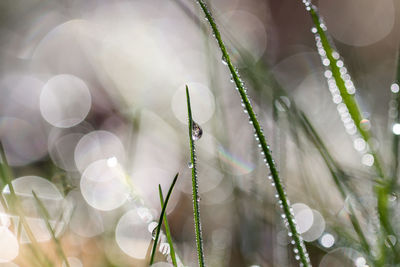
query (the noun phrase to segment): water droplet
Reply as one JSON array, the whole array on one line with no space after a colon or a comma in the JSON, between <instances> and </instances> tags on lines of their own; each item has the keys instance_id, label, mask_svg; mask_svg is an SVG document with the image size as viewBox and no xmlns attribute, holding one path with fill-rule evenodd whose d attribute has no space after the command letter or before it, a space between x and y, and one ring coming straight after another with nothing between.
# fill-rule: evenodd
<instances>
[{"instance_id":1,"label":"water droplet","mask_svg":"<svg viewBox=\"0 0 400 267\"><path fill-rule=\"evenodd\" d=\"M192 132L192 136L193 140L197 140L201 138L203 133L203 131L201 127L194 121L193 120Z\"/></svg>"},{"instance_id":2,"label":"water droplet","mask_svg":"<svg viewBox=\"0 0 400 267\"><path fill-rule=\"evenodd\" d=\"M223 64L226 65L227 65L227 61L225 57L226 56L222 56L222 58L221 59Z\"/></svg>"},{"instance_id":3,"label":"water droplet","mask_svg":"<svg viewBox=\"0 0 400 267\"><path fill-rule=\"evenodd\" d=\"M398 84L397 83L393 83L390 88L392 89L390 90L394 93L398 93L400 89Z\"/></svg>"},{"instance_id":4,"label":"water droplet","mask_svg":"<svg viewBox=\"0 0 400 267\"><path fill-rule=\"evenodd\" d=\"M194 167L193 166L192 162L189 161L187 164L188 165L188 169L189 167L190 169Z\"/></svg>"},{"instance_id":5,"label":"water droplet","mask_svg":"<svg viewBox=\"0 0 400 267\"><path fill-rule=\"evenodd\" d=\"M157 232L158 226L154 227L154 228L151 233L153 241L154 240L155 240Z\"/></svg>"},{"instance_id":6,"label":"water droplet","mask_svg":"<svg viewBox=\"0 0 400 267\"><path fill-rule=\"evenodd\" d=\"M369 120L367 119L363 119L360 121L360 125L361 129L366 130L364 131L368 131L371 127L371 124Z\"/></svg>"}]
</instances>

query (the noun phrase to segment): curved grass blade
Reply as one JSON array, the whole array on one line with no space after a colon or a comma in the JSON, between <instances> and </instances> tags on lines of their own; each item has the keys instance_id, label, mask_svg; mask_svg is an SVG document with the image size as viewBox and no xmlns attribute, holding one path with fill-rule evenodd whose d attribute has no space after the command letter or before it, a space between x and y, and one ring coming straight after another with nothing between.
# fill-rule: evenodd
<instances>
[{"instance_id":1,"label":"curved grass blade","mask_svg":"<svg viewBox=\"0 0 400 267\"><path fill-rule=\"evenodd\" d=\"M189 90L187 84L186 86L187 108L188 110L189 138L191 158L190 162L192 171L192 192L193 204L194 218L196 239L198 259L200 267L204 267L205 263L203 246L202 229L200 219L200 206L199 208L200 201L200 197L198 191L198 184L196 162L195 147L194 143L193 134L193 128L194 122L192 118L192 114L191 110Z\"/></svg>"},{"instance_id":2,"label":"curved grass blade","mask_svg":"<svg viewBox=\"0 0 400 267\"><path fill-rule=\"evenodd\" d=\"M160 235L161 228L162 222L165 212L168 202L174 186L177 180L179 173L177 173L174 178L172 183L167 194L164 205L163 206L160 215L157 228L156 234L152 250L150 260L150 265L152 265L154 261L155 252L157 247L159 235Z\"/></svg>"},{"instance_id":3,"label":"curved grass blade","mask_svg":"<svg viewBox=\"0 0 400 267\"><path fill-rule=\"evenodd\" d=\"M221 35L213 18L208 8L203 0L199 0L198 2L206 17L210 25L219 47L222 53L222 57L224 62L228 67L234 82L242 100L242 103L249 116L249 121L254 127L256 139L259 143L261 147L262 153L268 166L269 166L271 173L271 179L272 179L278 195L279 199L282 203L282 208L289 230L289 236L291 234L297 251L296 259L299 259L302 265L307 267L311 265L304 243L300 235L298 234L294 217L291 211L290 205L285 192L269 147L267 144L263 131L256 117L249 99L247 95L246 90L237 70L233 65L230 59L230 57L222 40Z\"/></svg>"},{"instance_id":4,"label":"curved grass blade","mask_svg":"<svg viewBox=\"0 0 400 267\"><path fill-rule=\"evenodd\" d=\"M166 214L164 214L164 218L163 216L165 231L168 243L170 247L170 253L172 262L174 267L177 267L177 263L176 259L175 252L173 244L169 226ZM164 205L164 199L162 191L161 186L159 186L159 194L161 206L162 208Z\"/></svg>"},{"instance_id":5,"label":"curved grass blade","mask_svg":"<svg viewBox=\"0 0 400 267\"><path fill-rule=\"evenodd\" d=\"M57 250L58 253L60 257L64 262L67 267L71 267L64 252L61 244L59 240L55 235L55 233L49 222L50 216L47 210L44 205L35 192L36 191L32 191L32 193L39 208L40 212L41 212L46 224L46 226L51 235L52 238L56 246Z\"/></svg>"}]
</instances>

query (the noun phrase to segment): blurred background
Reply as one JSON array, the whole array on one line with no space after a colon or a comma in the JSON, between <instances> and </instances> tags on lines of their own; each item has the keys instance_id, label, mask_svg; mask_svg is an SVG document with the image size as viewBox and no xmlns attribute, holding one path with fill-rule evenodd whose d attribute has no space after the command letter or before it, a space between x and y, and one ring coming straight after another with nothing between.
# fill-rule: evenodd
<instances>
[{"instance_id":1,"label":"blurred background","mask_svg":"<svg viewBox=\"0 0 400 267\"><path fill-rule=\"evenodd\" d=\"M13 183L35 238L56 266L63 266L33 196L32 189L41 198L50 214L50 223L61 243L71 266L147 266L148 251L161 208L158 193L158 183L166 194L176 172L181 173L167 209L169 223L176 253L184 266L197 266L191 194L191 177L185 85L189 86L194 120L202 127L203 137L196 142L201 202L201 211L207 266L298 266L282 220L274 189L267 180L268 172L260 155L250 125L208 25L196 2L185 0L135 0L129 1L79 0L1 0L0 5L0 136L8 160L16 179ZM354 233L348 218L348 203L356 200L341 197L318 150L298 127L298 122L286 110L295 105L306 114L332 155L348 174L348 182L360 202L371 208L371 216L360 221L370 243L375 242L374 216L370 162L362 153L366 145L348 135L330 94L312 31L312 22L301 1L214 0L209 3L234 63L242 75L287 189L298 225L314 266L367 266L354 241ZM357 89L356 97L371 124L377 148L389 166L392 129L390 112L391 86L395 79L399 34L399 2L391 0L321 0L315 3ZM0 209L0 266L34 266L27 233L21 229L18 216L7 211L9 188L2 183L4 200ZM157 258L159 262L170 262L168 243L162 240ZM394 219L400 218L397 208L397 197L393 195Z\"/></svg>"}]
</instances>

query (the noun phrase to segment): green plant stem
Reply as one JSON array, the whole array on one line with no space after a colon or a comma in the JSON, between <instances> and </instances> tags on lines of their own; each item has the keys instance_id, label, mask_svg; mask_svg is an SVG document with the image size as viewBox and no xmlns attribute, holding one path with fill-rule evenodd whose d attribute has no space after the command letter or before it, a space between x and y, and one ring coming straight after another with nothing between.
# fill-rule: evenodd
<instances>
[{"instance_id":1,"label":"green plant stem","mask_svg":"<svg viewBox=\"0 0 400 267\"><path fill-rule=\"evenodd\" d=\"M294 217L291 212L291 209L284 190L269 147L266 142L263 132L254 112L251 104L247 96L246 91L237 71L231 62L230 57L222 40L221 35L213 18L208 8L203 0L199 0L198 2L206 17L210 25L219 47L222 53L222 57L228 67L234 82L242 100L245 108L249 116L251 124L253 125L257 139L261 146L262 151L269 166L271 173L279 199L282 201L282 209L287 220L289 229L295 242L295 246L298 251L298 255L303 266L311 266L305 246L300 236L297 231Z\"/></svg>"},{"instance_id":2,"label":"green plant stem","mask_svg":"<svg viewBox=\"0 0 400 267\"><path fill-rule=\"evenodd\" d=\"M60 257L64 262L67 267L71 267L64 252L61 244L59 240L56 236L54 231L49 221L50 217L50 216L47 210L44 205L35 192L36 191L32 191L32 193L36 201L40 211L41 212L46 224L46 226L52 237L57 249L57 251Z\"/></svg>"},{"instance_id":3,"label":"green plant stem","mask_svg":"<svg viewBox=\"0 0 400 267\"><path fill-rule=\"evenodd\" d=\"M321 39L322 46L326 53L326 55L329 60L329 66L332 72L332 75L335 81L338 88L344 104L345 104L348 109L350 115L353 120L358 131L362 138L368 143L371 148L371 153L374 158L374 166L376 171L380 178L384 179L385 177L380 157L376 153L373 148L374 146L371 139L371 134L369 130L362 127L361 122L364 118L357 102L352 94L348 93L346 88L344 79L341 76L340 69L337 65L338 60L333 57L333 50L325 32L321 26L321 22L319 16L313 6L310 10L310 14L312 18L314 24Z\"/></svg>"},{"instance_id":4,"label":"green plant stem","mask_svg":"<svg viewBox=\"0 0 400 267\"><path fill-rule=\"evenodd\" d=\"M40 247L25 217L21 204L12 184L13 174L9 165L2 142L0 140L0 158L2 162L0 165L0 171L1 177L3 184L8 186L10 193L9 206L8 208L14 212L19 216L21 224L27 235L32 244L29 244L29 249L30 247L32 253L36 258L39 263L43 266L54 266L51 262L40 248Z\"/></svg>"},{"instance_id":5,"label":"green plant stem","mask_svg":"<svg viewBox=\"0 0 400 267\"><path fill-rule=\"evenodd\" d=\"M156 250L161 229L162 221L163 220L167 205L173 189L178 177L179 173L178 172L175 176L169 189L166 197L165 202L162 208L159 219L157 227L156 235L155 237L153 246L150 259L150 265L152 265L154 261L155 253ZM160 184L159 187L160 189Z\"/></svg>"},{"instance_id":6,"label":"green plant stem","mask_svg":"<svg viewBox=\"0 0 400 267\"><path fill-rule=\"evenodd\" d=\"M321 41L322 46L326 53L326 55L329 60L329 65L334 79L338 88L344 104L345 104L354 123L360 135L369 146L371 155L372 155L374 160L373 164L376 174L379 178L378 181L382 184L378 184L374 187L377 197L377 210L379 215L379 219L383 229L383 235L385 240L388 235L394 235L394 231L391 225L389 217L388 196L390 192L389 188L391 184L391 180L388 179L385 174L383 168L382 160L374 149L374 145L372 141L370 130L362 127L361 122L363 118L360 108L353 95L349 94L345 85L345 82L340 73L340 69L337 65L338 60L333 57L333 50L325 32L321 26L321 21L317 12L312 5L309 12ZM382 252L386 251L384 242L381 242ZM394 254L398 255L400 251L396 245L397 252Z\"/></svg>"},{"instance_id":7,"label":"green plant stem","mask_svg":"<svg viewBox=\"0 0 400 267\"><path fill-rule=\"evenodd\" d=\"M399 162L399 146L400 136L392 131L392 128L390 128L392 136L392 170L391 174L392 178L392 192L394 188L396 188L398 182ZM392 98L396 104L396 108L397 114L395 118L394 123L400 123L400 92L396 92L398 93L392 92ZM398 51L397 58L396 75L395 79L395 83L400 86L400 48Z\"/></svg>"},{"instance_id":8,"label":"green plant stem","mask_svg":"<svg viewBox=\"0 0 400 267\"><path fill-rule=\"evenodd\" d=\"M166 236L170 247L170 253L172 262L174 267L177 267L177 263L176 259L175 252L170 231L168 220L166 214L164 214L164 218L163 218ZM162 190L160 186L159 187L159 194L161 206L162 208L164 205L164 200Z\"/></svg>"},{"instance_id":9,"label":"green plant stem","mask_svg":"<svg viewBox=\"0 0 400 267\"><path fill-rule=\"evenodd\" d=\"M186 86L187 107L188 111L188 118L190 153L190 158L192 173L192 190L193 206L195 229L196 239L198 259L199 265L201 267L205 267L204 251L203 246L202 229L200 219L200 206L199 208L200 201L200 197L198 191L198 184L196 162L195 147L192 133L193 127L192 110L191 112L190 98L188 86Z\"/></svg>"}]
</instances>

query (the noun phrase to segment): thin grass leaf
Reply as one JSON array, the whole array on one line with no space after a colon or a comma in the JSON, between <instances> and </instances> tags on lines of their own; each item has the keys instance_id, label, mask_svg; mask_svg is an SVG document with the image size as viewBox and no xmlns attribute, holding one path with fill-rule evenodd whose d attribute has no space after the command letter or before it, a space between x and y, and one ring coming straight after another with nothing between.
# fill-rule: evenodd
<instances>
[{"instance_id":1,"label":"thin grass leaf","mask_svg":"<svg viewBox=\"0 0 400 267\"><path fill-rule=\"evenodd\" d=\"M198 261L200 267L205 267L204 251L203 246L202 229L200 219L200 206L199 208L200 201L200 197L198 191L198 185L197 172L196 161L195 148L193 134L194 120L193 122L190 100L189 90L186 84L186 93L187 101L188 117L189 137L190 151L191 155L190 157L190 161L192 172L192 190L193 206L195 229L196 238Z\"/></svg>"},{"instance_id":2,"label":"thin grass leaf","mask_svg":"<svg viewBox=\"0 0 400 267\"><path fill-rule=\"evenodd\" d=\"M315 6L311 5L311 1L305 1L306 8L309 12L315 26L312 30L315 35L316 43L318 49L322 49L323 53L321 58L325 66L329 66L330 71L327 76L328 82L334 89L339 91L342 101L345 105L350 115L359 134L369 146L369 152L373 158L373 166L377 175L381 181L381 185L377 184L374 188L377 198L377 210L379 215L379 219L382 226L382 236L380 244L382 253L380 262L385 262L385 256L386 246L384 241L391 235L396 236L389 218L389 204L388 197L390 193L392 181L388 179L383 169L382 161L377 152L373 149L374 145L372 141L371 134L369 127L365 127L363 124L370 121L364 119L360 108L354 96L355 91L353 83L349 77L339 54L334 50L330 40L326 32L326 27L319 15ZM400 248L396 243L396 255L400 253ZM348 75L346 80L344 75Z\"/></svg>"},{"instance_id":3,"label":"thin grass leaf","mask_svg":"<svg viewBox=\"0 0 400 267\"><path fill-rule=\"evenodd\" d=\"M385 179L385 174L383 168L382 160L373 148L375 146L372 142L371 133L368 126L367 128L363 123L367 122L362 114L361 109L354 96L355 92L353 83L349 77L347 71L344 67L343 61L338 53L334 49L326 33L326 26L321 20L314 6L309 6L309 12L312 18L314 25L313 31L315 35L317 46L317 48L322 48L324 52L326 59L323 60L323 65L328 66L331 72L328 76L328 82L334 81L342 99L342 102L345 104L357 130L360 135L369 145L371 153L374 159L374 166L376 171L380 178Z\"/></svg>"},{"instance_id":4,"label":"thin grass leaf","mask_svg":"<svg viewBox=\"0 0 400 267\"><path fill-rule=\"evenodd\" d=\"M8 185L10 192L9 206L8 208L13 211L19 216L21 224L27 235L32 244L29 244L29 247L32 253L36 258L40 265L45 266L53 266L52 263L41 249L28 223L27 222L17 195L16 194L12 184L13 174L9 165L2 142L0 140L0 159L2 163L0 163L0 172L4 185Z\"/></svg>"},{"instance_id":5,"label":"thin grass leaf","mask_svg":"<svg viewBox=\"0 0 400 267\"><path fill-rule=\"evenodd\" d=\"M164 223L165 231L168 243L170 247L170 254L173 265L173 266L177 267L177 263L176 259L175 252L173 244L169 226L168 221L166 214L165 213L163 219ZM162 208L164 205L164 199L162 191L161 186L159 186L159 194L161 206Z\"/></svg>"},{"instance_id":6,"label":"thin grass leaf","mask_svg":"<svg viewBox=\"0 0 400 267\"><path fill-rule=\"evenodd\" d=\"M70 267L68 260L65 254L61 244L59 240L56 236L54 231L49 221L50 217L50 216L46 208L35 192L32 189L32 193L39 208L40 212L41 212L47 228L50 233L53 240L56 246L57 251L60 257L64 262L67 267Z\"/></svg>"},{"instance_id":7,"label":"thin grass leaf","mask_svg":"<svg viewBox=\"0 0 400 267\"><path fill-rule=\"evenodd\" d=\"M221 35L213 18L208 8L203 0L199 0L198 2L206 17L210 25L222 54L222 59L229 69L234 82L242 100L243 105L249 116L250 123L253 125L255 132L256 139L261 146L262 153L265 158L265 160L270 169L272 178L280 201L282 202L282 209L288 225L290 236L291 234L298 253L295 258L300 260L302 266L311 266L307 251L301 236L298 234L294 217L291 211L290 205L285 192L269 147L267 143L261 127L256 117L249 99L247 95L246 90L237 70L233 65L230 59L230 57L222 40Z\"/></svg>"},{"instance_id":8,"label":"thin grass leaf","mask_svg":"<svg viewBox=\"0 0 400 267\"><path fill-rule=\"evenodd\" d=\"M391 116L391 112L395 112L394 119L390 128L392 136L392 169L391 173L392 179L392 190L397 186L397 182L399 171L399 147L400 139L399 130L395 127L399 128L400 124L400 95L399 91L400 81L400 50L399 48L397 58L397 66L395 81L391 87L392 96L392 100L390 105L389 116Z\"/></svg>"},{"instance_id":9,"label":"thin grass leaf","mask_svg":"<svg viewBox=\"0 0 400 267\"><path fill-rule=\"evenodd\" d=\"M155 253L157 247L159 235L160 235L161 227L167 205L172 192L174 186L177 180L179 173L177 173L174 178L172 183L169 189L166 197L165 202L162 208L159 219L157 227L156 235L155 237L153 246L150 259L150 265L152 265L154 261Z\"/></svg>"}]
</instances>

